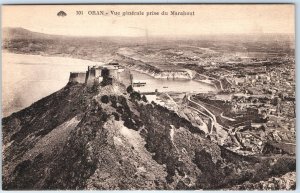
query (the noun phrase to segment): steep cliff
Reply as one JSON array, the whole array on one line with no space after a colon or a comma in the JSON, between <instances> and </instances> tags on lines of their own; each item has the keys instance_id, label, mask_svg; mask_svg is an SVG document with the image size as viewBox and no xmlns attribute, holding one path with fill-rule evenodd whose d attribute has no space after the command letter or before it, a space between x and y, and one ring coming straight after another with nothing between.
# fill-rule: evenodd
<instances>
[{"instance_id":1,"label":"steep cliff","mask_svg":"<svg viewBox=\"0 0 300 193\"><path fill-rule=\"evenodd\" d=\"M125 55L121 53L117 53L115 57L115 59L120 61L120 64L125 66L130 69L143 73L147 74L155 78L172 79L193 79L196 73L195 71L186 69L177 69L174 65L173 69L165 70L162 69L153 64L150 64L144 61L135 58L130 56Z\"/></svg>"}]
</instances>

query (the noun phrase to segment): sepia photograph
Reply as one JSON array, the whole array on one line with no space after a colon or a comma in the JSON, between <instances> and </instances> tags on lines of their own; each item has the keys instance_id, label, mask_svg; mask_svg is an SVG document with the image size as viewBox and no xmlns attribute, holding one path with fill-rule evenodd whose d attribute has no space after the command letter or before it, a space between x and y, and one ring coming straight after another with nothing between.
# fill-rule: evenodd
<instances>
[{"instance_id":1,"label":"sepia photograph","mask_svg":"<svg viewBox=\"0 0 300 193\"><path fill-rule=\"evenodd\" d=\"M2 5L2 126L2 190L15 190L296 190L296 129L295 68L295 4L161 4L33 5Z\"/></svg>"}]
</instances>

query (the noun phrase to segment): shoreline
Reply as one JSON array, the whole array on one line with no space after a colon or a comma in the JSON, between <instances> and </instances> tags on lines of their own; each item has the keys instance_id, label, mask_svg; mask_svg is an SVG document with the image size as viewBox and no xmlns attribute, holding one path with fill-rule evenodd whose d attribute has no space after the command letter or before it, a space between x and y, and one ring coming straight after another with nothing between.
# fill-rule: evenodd
<instances>
[{"instance_id":1,"label":"shoreline","mask_svg":"<svg viewBox=\"0 0 300 193\"><path fill-rule=\"evenodd\" d=\"M138 71L136 72L142 73L156 79L163 79L168 80L166 79L183 80L193 80L199 82L203 84L208 85L217 89L217 91L221 91L220 90L215 83L211 83L197 79L196 80L195 75L192 77L186 78L188 77L178 77L172 78L156 75L159 74L154 72L152 73L146 70L141 70L143 69L129 67L125 65L125 67L131 70ZM24 55L33 56L39 56L55 58L65 58L81 60L85 62L92 62L99 63L99 65L105 64L103 62L93 60L83 59L79 57L67 56L60 56L55 54L53 55L45 54L26 53L27 52L21 53L23 52L17 52L11 51L7 49L3 49L1 54L5 53L10 54ZM202 76L204 76L204 75L197 73L198 74ZM221 81L216 79L216 81L220 82ZM210 78L212 77L208 77L206 78Z\"/></svg>"}]
</instances>

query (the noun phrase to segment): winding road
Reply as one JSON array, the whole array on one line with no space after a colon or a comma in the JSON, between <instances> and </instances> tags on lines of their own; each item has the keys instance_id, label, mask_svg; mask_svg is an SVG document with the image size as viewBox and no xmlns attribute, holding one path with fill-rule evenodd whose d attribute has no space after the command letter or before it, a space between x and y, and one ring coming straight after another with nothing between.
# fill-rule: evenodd
<instances>
[{"instance_id":1,"label":"winding road","mask_svg":"<svg viewBox=\"0 0 300 193\"><path fill-rule=\"evenodd\" d=\"M202 105L196 102L191 100L191 96L189 95L188 94L187 99L188 101L198 106L202 109L203 109L207 112L214 122L217 122L216 119L215 115L205 107Z\"/></svg>"},{"instance_id":2,"label":"winding road","mask_svg":"<svg viewBox=\"0 0 300 193\"><path fill-rule=\"evenodd\" d=\"M199 107L204 110L207 114L206 114L199 110L193 107L188 106L190 107L188 108L191 108L201 114L207 117L211 120L211 123L210 132L208 133L212 134L213 130L213 128L217 123L215 115L210 111L206 108L200 104L196 102L191 100L191 96L189 94L187 97L187 100L193 104L197 105Z\"/></svg>"}]
</instances>

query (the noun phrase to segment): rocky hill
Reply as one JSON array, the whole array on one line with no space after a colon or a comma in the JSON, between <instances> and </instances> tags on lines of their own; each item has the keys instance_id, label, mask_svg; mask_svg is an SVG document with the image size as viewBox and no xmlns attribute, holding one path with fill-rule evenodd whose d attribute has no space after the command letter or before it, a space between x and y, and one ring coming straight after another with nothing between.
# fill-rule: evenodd
<instances>
[{"instance_id":1,"label":"rocky hill","mask_svg":"<svg viewBox=\"0 0 300 193\"><path fill-rule=\"evenodd\" d=\"M258 183L280 183L280 189L295 189L295 180L285 184L280 181L270 181L271 178L281 179L288 175L294 175L296 168L296 162L295 157L287 155L251 156L241 156L215 144L206 138L201 130L195 127L187 120L179 116L174 112L156 104L144 102L137 93L126 93L125 87L117 83L112 85L87 87L83 84L70 83L62 89L55 93L36 102L29 107L3 119L3 189L8 190L70 190L95 189L99 190L118 189L124 190L133 189L188 189L192 190L205 189L241 189L248 187L255 189L266 189L267 185L261 187Z\"/></svg>"},{"instance_id":2,"label":"rocky hill","mask_svg":"<svg viewBox=\"0 0 300 193\"><path fill-rule=\"evenodd\" d=\"M48 39L57 37L60 37L55 35L51 35L35 32L22 28L17 28L5 27L7 28L3 28L2 32L2 36L4 40L21 39Z\"/></svg>"}]
</instances>

